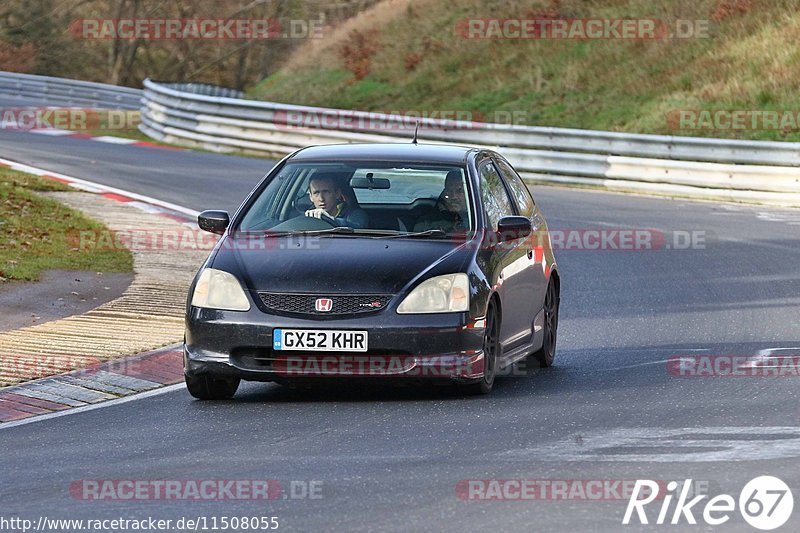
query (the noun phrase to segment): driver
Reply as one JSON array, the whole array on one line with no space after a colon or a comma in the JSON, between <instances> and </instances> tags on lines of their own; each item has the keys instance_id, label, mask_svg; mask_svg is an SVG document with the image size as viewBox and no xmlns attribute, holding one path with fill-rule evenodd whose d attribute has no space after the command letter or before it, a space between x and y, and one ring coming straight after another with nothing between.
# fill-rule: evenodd
<instances>
[{"instance_id":1,"label":"driver","mask_svg":"<svg viewBox=\"0 0 800 533\"><path fill-rule=\"evenodd\" d=\"M326 221L335 226L345 226L360 229L367 228L370 219L365 211L353 203L346 201L338 181L333 175L317 173L312 177L309 186L309 196L315 208L305 211L305 216L317 218Z\"/></svg>"}]
</instances>

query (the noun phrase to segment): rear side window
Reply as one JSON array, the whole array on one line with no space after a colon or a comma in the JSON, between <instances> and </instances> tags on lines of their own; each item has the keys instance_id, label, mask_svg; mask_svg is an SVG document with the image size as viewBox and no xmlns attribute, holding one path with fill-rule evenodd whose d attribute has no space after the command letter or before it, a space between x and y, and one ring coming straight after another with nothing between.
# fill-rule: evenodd
<instances>
[{"instance_id":1,"label":"rear side window","mask_svg":"<svg viewBox=\"0 0 800 533\"><path fill-rule=\"evenodd\" d=\"M532 219L534 212L534 201L527 187L513 168L506 162L498 159L496 162L515 200L521 215Z\"/></svg>"},{"instance_id":2,"label":"rear side window","mask_svg":"<svg viewBox=\"0 0 800 533\"><path fill-rule=\"evenodd\" d=\"M501 218L514 215L513 205L500 176L497 170L493 164L488 163L481 166L480 173L481 197L488 220L488 225L496 231L498 223Z\"/></svg>"}]
</instances>

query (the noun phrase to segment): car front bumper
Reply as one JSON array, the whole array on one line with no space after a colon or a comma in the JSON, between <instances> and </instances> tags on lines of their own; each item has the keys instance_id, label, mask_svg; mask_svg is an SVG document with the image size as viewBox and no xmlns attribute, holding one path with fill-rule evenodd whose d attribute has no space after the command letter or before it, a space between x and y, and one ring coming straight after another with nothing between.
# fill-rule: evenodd
<instances>
[{"instance_id":1,"label":"car front bumper","mask_svg":"<svg viewBox=\"0 0 800 533\"><path fill-rule=\"evenodd\" d=\"M402 315L389 310L363 317L335 319L309 319L270 315L256 308L246 312L233 312L191 307L186 320L186 339L184 347L184 368L187 375L210 375L236 377L246 380L288 382L329 379L361 379L446 380L460 382L471 382L482 378L484 361L482 348L484 334L483 321L470 321L466 313L455 313L416 315ZM360 330L368 332L368 350L364 352L309 352L273 350L273 332L275 328L300 329Z\"/></svg>"}]
</instances>

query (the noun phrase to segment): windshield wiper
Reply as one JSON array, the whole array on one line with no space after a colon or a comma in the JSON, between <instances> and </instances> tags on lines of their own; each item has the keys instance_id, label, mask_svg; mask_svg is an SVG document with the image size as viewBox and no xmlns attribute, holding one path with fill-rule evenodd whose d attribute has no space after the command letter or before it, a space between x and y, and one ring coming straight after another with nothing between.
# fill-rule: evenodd
<instances>
[{"instance_id":1,"label":"windshield wiper","mask_svg":"<svg viewBox=\"0 0 800 533\"><path fill-rule=\"evenodd\" d=\"M267 231L264 236L271 237L279 237L291 235L318 235L337 234L358 235L371 236L377 238L419 237L438 237L447 236L446 232L440 229L434 229L418 232L406 232L398 233L392 230L357 229L347 226L340 226L327 229L315 230L302 230L273 232Z\"/></svg>"},{"instance_id":2,"label":"windshield wiper","mask_svg":"<svg viewBox=\"0 0 800 533\"><path fill-rule=\"evenodd\" d=\"M410 232L400 233L385 237L388 238L415 237L442 237L447 235L446 231L439 229L432 229L419 232Z\"/></svg>"},{"instance_id":3,"label":"windshield wiper","mask_svg":"<svg viewBox=\"0 0 800 533\"><path fill-rule=\"evenodd\" d=\"M346 233L350 234L355 232L354 228L347 226L338 226L327 229L315 230L302 231L301 233L307 235L335 234L338 233Z\"/></svg>"},{"instance_id":4,"label":"windshield wiper","mask_svg":"<svg viewBox=\"0 0 800 533\"><path fill-rule=\"evenodd\" d=\"M297 230L273 232L269 230L265 232L265 237L279 237L291 235L320 235L327 234L346 233L351 234L355 231L352 227L346 226L337 226L332 228L316 230Z\"/></svg>"}]
</instances>

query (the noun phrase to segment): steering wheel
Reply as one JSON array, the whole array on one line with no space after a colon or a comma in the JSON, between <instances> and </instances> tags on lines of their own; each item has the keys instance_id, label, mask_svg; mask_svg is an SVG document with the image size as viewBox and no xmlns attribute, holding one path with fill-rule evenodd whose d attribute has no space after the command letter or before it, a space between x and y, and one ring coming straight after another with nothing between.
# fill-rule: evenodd
<instances>
[{"instance_id":1,"label":"steering wheel","mask_svg":"<svg viewBox=\"0 0 800 533\"><path fill-rule=\"evenodd\" d=\"M308 216L304 214L302 218L313 221L321 222L325 224L325 228L313 228L316 229L328 229L331 227L337 227L334 221L330 219L322 217L318 218L312 216Z\"/></svg>"},{"instance_id":2,"label":"steering wheel","mask_svg":"<svg viewBox=\"0 0 800 533\"><path fill-rule=\"evenodd\" d=\"M275 232L282 231L305 231L326 230L336 226L327 220L318 219L314 217L303 216L297 216L272 227L270 230Z\"/></svg>"}]
</instances>

